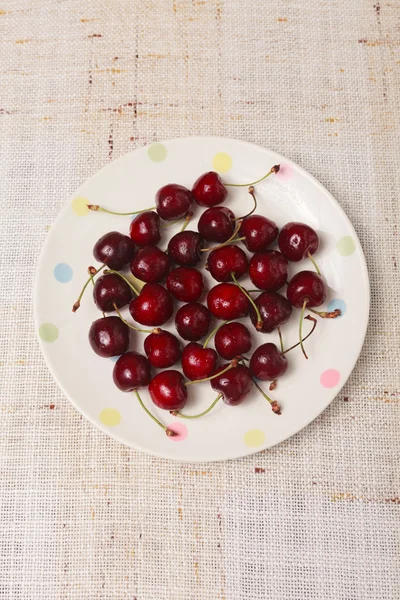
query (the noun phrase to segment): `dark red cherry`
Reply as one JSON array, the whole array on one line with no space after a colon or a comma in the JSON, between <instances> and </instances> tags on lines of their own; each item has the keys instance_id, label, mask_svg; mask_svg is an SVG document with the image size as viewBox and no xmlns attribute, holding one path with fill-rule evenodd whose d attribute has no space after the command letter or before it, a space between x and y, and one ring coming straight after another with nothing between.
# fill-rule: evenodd
<instances>
[{"instance_id":1,"label":"dark red cherry","mask_svg":"<svg viewBox=\"0 0 400 600\"><path fill-rule=\"evenodd\" d=\"M171 295L163 286L158 283L146 283L142 289L139 296L133 299L130 304L129 309L133 319L139 323L148 326L161 326L169 320L173 313L173 301Z\"/></svg>"},{"instance_id":2,"label":"dark red cherry","mask_svg":"<svg viewBox=\"0 0 400 600\"><path fill-rule=\"evenodd\" d=\"M157 407L166 410L179 410L184 407L187 400L188 393L184 381L184 377L179 371L173 370L167 370L157 374L151 381L148 388L152 400Z\"/></svg>"},{"instance_id":3,"label":"dark red cherry","mask_svg":"<svg viewBox=\"0 0 400 600\"><path fill-rule=\"evenodd\" d=\"M250 252L258 252L264 250L274 242L278 236L279 230L275 222L261 215L253 214L243 220L239 233L239 237L246 237L243 242Z\"/></svg>"},{"instance_id":4,"label":"dark red cherry","mask_svg":"<svg viewBox=\"0 0 400 600\"><path fill-rule=\"evenodd\" d=\"M289 222L281 230L279 235L278 242L280 251L291 261L297 262L303 259L310 253L311 255L315 253L319 246L319 238L314 229L307 225L299 222Z\"/></svg>"},{"instance_id":5,"label":"dark red cherry","mask_svg":"<svg viewBox=\"0 0 400 600\"><path fill-rule=\"evenodd\" d=\"M302 308L304 301L307 300L307 307L318 307L325 301L327 291L323 278L316 273L317 272L305 270L298 273L290 280L287 290L287 298L294 307L298 308Z\"/></svg>"},{"instance_id":6,"label":"dark red cherry","mask_svg":"<svg viewBox=\"0 0 400 600\"><path fill-rule=\"evenodd\" d=\"M247 273L249 265L247 257L244 251L239 247L233 244L216 249L210 252L207 263L208 269L213 278L220 282L232 281L231 273L233 273L238 280Z\"/></svg>"},{"instance_id":7,"label":"dark red cherry","mask_svg":"<svg viewBox=\"0 0 400 600\"><path fill-rule=\"evenodd\" d=\"M207 304L210 311L215 317L224 320L235 320L248 314L249 306L249 301L237 285L228 283L221 283L212 288L209 292L207 298Z\"/></svg>"},{"instance_id":8,"label":"dark red cherry","mask_svg":"<svg viewBox=\"0 0 400 600\"><path fill-rule=\"evenodd\" d=\"M176 329L181 337L186 340L192 341L196 341L206 335L209 329L211 318L210 311L202 304L193 302L183 305L177 312L175 318Z\"/></svg>"},{"instance_id":9,"label":"dark red cherry","mask_svg":"<svg viewBox=\"0 0 400 600\"><path fill-rule=\"evenodd\" d=\"M124 354L118 359L114 366L113 373L113 379L116 386L121 390L125 392L131 392L141 387L145 387L150 383L151 377L151 367L149 361L142 355L136 352L131 351Z\"/></svg>"},{"instance_id":10,"label":"dark red cherry","mask_svg":"<svg viewBox=\"0 0 400 600\"><path fill-rule=\"evenodd\" d=\"M147 247L140 248L133 257L130 266L132 274L140 280L149 283L160 282L166 277L170 269L171 261L167 254L159 248L155 246L145 246Z\"/></svg>"},{"instance_id":11,"label":"dark red cherry","mask_svg":"<svg viewBox=\"0 0 400 600\"><path fill-rule=\"evenodd\" d=\"M253 354L250 361L249 367L255 377L263 381L272 381L283 375L286 371L288 366L287 360L285 356L281 354L275 344L271 343L265 343L258 347Z\"/></svg>"},{"instance_id":12,"label":"dark red cherry","mask_svg":"<svg viewBox=\"0 0 400 600\"><path fill-rule=\"evenodd\" d=\"M170 240L168 246L168 254L173 262L181 266L194 267L201 259L201 250L204 246L204 241L198 232L190 231L182 231L173 236Z\"/></svg>"},{"instance_id":13,"label":"dark red cherry","mask_svg":"<svg viewBox=\"0 0 400 600\"><path fill-rule=\"evenodd\" d=\"M173 220L178 219L186 215L192 205L193 199L192 192L183 186L176 184L168 184L159 189L155 198L155 202L158 215L164 220Z\"/></svg>"},{"instance_id":14,"label":"dark red cherry","mask_svg":"<svg viewBox=\"0 0 400 600\"><path fill-rule=\"evenodd\" d=\"M110 274L106 274L98 278L93 289L93 295L96 306L103 312L110 312L114 311L114 302L118 308L122 308L130 302L132 298L132 292L128 284L120 277L117 274L111 273Z\"/></svg>"},{"instance_id":15,"label":"dark red cherry","mask_svg":"<svg viewBox=\"0 0 400 600\"><path fill-rule=\"evenodd\" d=\"M278 251L272 250L264 250L253 255L250 261L249 273L252 283L258 288L262 290L268 290L277 291L287 282L287 270L288 262L285 256Z\"/></svg>"},{"instance_id":16,"label":"dark red cherry","mask_svg":"<svg viewBox=\"0 0 400 600\"><path fill-rule=\"evenodd\" d=\"M144 345L145 354L153 367L163 369L171 367L179 360L181 353L180 343L177 337L169 332L161 329L157 332L152 333L145 338Z\"/></svg>"},{"instance_id":17,"label":"dark red cherry","mask_svg":"<svg viewBox=\"0 0 400 600\"><path fill-rule=\"evenodd\" d=\"M218 354L225 360L231 360L236 357L245 354L250 351L252 344L251 336L249 331L246 326L238 322L224 324L217 332L214 339L215 348Z\"/></svg>"},{"instance_id":18,"label":"dark red cherry","mask_svg":"<svg viewBox=\"0 0 400 600\"><path fill-rule=\"evenodd\" d=\"M127 236L116 231L112 231L102 236L96 243L93 250L93 254L96 260L106 265L113 270L121 270L124 266L128 264L132 257L134 252L134 245L131 239Z\"/></svg>"},{"instance_id":19,"label":"dark red cherry","mask_svg":"<svg viewBox=\"0 0 400 600\"><path fill-rule=\"evenodd\" d=\"M255 300L255 303L259 309L263 324L261 331L265 333L269 333L289 320L292 312L292 307L290 302L285 297L278 293L273 291L265 291L258 296ZM257 325L257 316L252 306L250 304L250 316L255 328Z\"/></svg>"},{"instance_id":20,"label":"dark red cherry","mask_svg":"<svg viewBox=\"0 0 400 600\"><path fill-rule=\"evenodd\" d=\"M235 219L234 213L229 208L223 207L212 207L203 212L198 222L198 231L204 239L208 241L221 243L227 241L233 234Z\"/></svg>"},{"instance_id":21,"label":"dark red cherry","mask_svg":"<svg viewBox=\"0 0 400 600\"><path fill-rule=\"evenodd\" d=\"M178 267L169 273L166 280L166 286L171 295L179 301L184 302L196 302L202 295L204 288L204 282L202 273L195 268L187 267Z\"/></svg>"},{"instance_id":22,"label":"dark red cherry","mask_svg":"<svg viewBox=\"0 0 400 600\"><path fill-rule=\"evenodd\" d=\"M132 221L130 227L130 237L136 245L140 247L157 245L161 238L160 229L160 217L155 211L147 211L136 216Z\"/></svg>"},{"instance_id":23,"label":"dark red cherry","mask_svg":"<svg viewBox=\"0 0 400 600\"><path fill-rule=\"evenodd\" d=\"M234 406L240 404L251 389L253 384L252 375L249 369L243 365L238 365L225 373L212 379L211 384L212 388L223 395L223 400L226 404ZM229 364L224 364L218 368L217 373L227 368Z\"/></svg>"},{"instance_id":24,"label":"dark red cherry","mask_svg":"<svg viewBox=\"0 0 400 600\"><path fill-rule=\"evenodd\" d=\"M203 348L199 343L191 342L183 349L181 362L183 371L186 377L191 380L197 380L206 379L214 374L217 364L217 355L214 349L208 348Z\"/></svg>"},{"instance_id":25,"label":"dark red cherry","mask_svg":"<svg viewBox=\"0 0 400 600\"><path fill-rule=\"evenodd\" d=\"M92 348L97 355L108 358L120 355L127 351L130 341L130 335L129 328L122 321L119 317L113 316L101 318L93 322L89 330L89 341Z\"/></svg>"},{"instance_id":26,"label":"dark red cherry","mask_svg":"<svg viewBox=\"0 0 400 600\"><path fill-rule=\"evenodd\" d=\"M215 171L210 171L200 176L196 181L192 189L192 193L197 204L204 207L212 207L223 203L228 193L226 188L223 184L219 175Z\"/></svg>"}]
</instances>

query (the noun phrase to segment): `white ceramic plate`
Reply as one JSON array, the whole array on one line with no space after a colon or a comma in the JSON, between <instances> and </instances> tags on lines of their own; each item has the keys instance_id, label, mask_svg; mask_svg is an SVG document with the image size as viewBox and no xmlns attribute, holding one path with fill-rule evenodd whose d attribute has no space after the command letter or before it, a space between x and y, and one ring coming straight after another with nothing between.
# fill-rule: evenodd
<instances>
[{"instance_id":1,"label":"white ceramic plate","mask_svg":"<svg viewBox=\"0 0 400 600\"><path fill-rule=\"evenodd\" d=\"M364 256L354 229L337 202L323 186L299 166L272 151L240 141L214 137L195 137L167 141L137 150L112 163L85 182L63 209L51 229L38 265L35 294L35 316L44 355L55 378L67 396L84 415L105 432L128 445L155 455L185 461L206 461L236 458L271 447L296 433L318 416L336 396L348 378L358 358L366 332L369 310L369 282ZM282 416L273 415L268 404L255 388L240 406L230 407L221 402L204 418L191 421L177 419L153 406L146 390L141 393L146 405L165 423L181 433L175 438L169 438L145 415L132 394L125 394L116 389L112 380L113 360L99 358L88 345L87 333L91 322L100 316L89 293L84 297L80 310L73 315L71 308L85 279L87 266L94 263L92 249L99 236L112 229L128 233L131 218L91 212L86 209L86 203L102 205L116 211L126 212L153 206L155 193L164 184L174 182L190 187L199 175L211 169L220 171L223 181L241 183L255 180L277 163L281 164L280 174L271 176L256 187L260 211L281 225L290 220L304 221L316 229L321 237L321 248L315 256L329 287L328 309L341 308L344 316L334 320L319 320L316 331L306 344L310 359L306 361L298 348L289 354L290 368L271 395L282 405ZM206 408L216 396L208 382L190 388L190 399L184 411L194 414ZM230 188L226 203L238 216L247 212L253 203L245 188ZM299 311L294 310L291 321L282 328L286 347L297 341ZM252 325L254 347L266 341L278 342L276 334L256 334ZM290 265L290 274L313 266L307 261ZM136 334L132 348L143 351L144 334ZM167 228L162 247L166 246L168 237L179 230L178 226ZM190 227L195 229L197 220L202 211L199 207ZM166 327L173 329L173 321Z\"/></svg>"}]
</instances>

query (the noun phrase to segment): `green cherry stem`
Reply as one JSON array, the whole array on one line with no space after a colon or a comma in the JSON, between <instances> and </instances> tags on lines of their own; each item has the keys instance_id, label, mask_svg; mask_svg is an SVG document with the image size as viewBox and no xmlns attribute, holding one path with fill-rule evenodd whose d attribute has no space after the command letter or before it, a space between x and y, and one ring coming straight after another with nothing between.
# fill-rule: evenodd
<instances>
[{"instance_id":1,"label":"green cherry stem","mask_svg":"<svg viewBox=\"0 0 400 600\"><path fill-rule=\"evenodd\" d=\"M243 240L245 238L240 238L234 239L239 231L239 230L241 226L241 221L238 221L236 225L235 229L230 238L224 242L216 246L201 249L201 252L206 252L215 250L223 247L231 243Z\"/></svg>"},{"instance_id":2,"label":"green cherry stem","mask_svg":"<svg viewBox=\"0 0 400 600\"><path fill-rule=\"evenodd\" d=\"M340 309L334 309L336 310L330 312L322 311L317 311L311 308L307 309L314 314L318 315L321 318L326 318L331 319L339 317L342 314Z\"/></svg>"},{"instance_id":3,"label":"green cherry stem","mask_svg":"<svg viewBox=\"0 0 400 600\"><path fill-rule=\"evenodd\" d=\"M177 219L173 220L161 225L161 228L168 228L182 221L182 218Z\"/></svg>"},{"instance_id":4,"label":"green cherry stem","mask_svg":"<svg viewBox=\"0 0 400 600\"><path fill-rule=\"evenodd\" d=\"M321 276L321 272L315 260L309 251L308 254L307 252L308 257L312 263L318 275Z\"/></svg>"},{"instance_id":5,"label":"green cherry stem","mask_svg":"<svg viewBox=\"0 0 400 600\"><path fill-rule=\"evenodd\" d=\"M303 343L311 336L315 329L317 324L317 320L309 315L307 315L303 318L313 322L313 325L311 330L302 340ZM300 345L300 342L297 342L297 343L293 345L287 349L281 352L282 355L288 354L287 353Z\"/></svg>"},{"instance_id":6,"label":"green cherry stem","mask_svg":"<svg viewBox=\"0 0 400 600\"><path fill-rule=\"evenodd\" d=\"M185 386L204 382L209 381L225 373L233 368L237 366L238 362L237 359L233 359L229 365L224 369L207 378L185 382Z\"/></svg>"},{"instance_id":7,"label":"green cherry stem","mask_svg":"<svg viewBox=\"0 0 400 600\"><path fill-rule=\"evenodd\" d=\"M94 274L96 274L96 270L94 267L90 266L88 268L88 272L91 278L92 284L94 289L95 283L94 278ZM106 315L105 314L103 310L102 312L103 317L104 319Z\"/></svg>"},{"instance_id":8,"label":"green cherry stem","mask_svg":"<svg viewBox=\"0 0 400 600\"><path fill-rule=\"evenodd\" d=\"M137 296L141 295L140 294L140 293L130 281L123 275L118 271L117 271L109 269L105 271L105 274L115 274L117 275L124 280L131 289L135 294Z\"/></svg>"},{"instance_id":9,"label":"green cherry stem","mask_svg":"<svg viewBox=\"0 0 400 600\"><path fill-rule=\"evenodd\" d=\"M245 295L252 305L256 313L257 317L256 329L259 331L261 330L263 325L263 321L261 317L261 315L257 306L251 297L246 291L238 282L233 272L231 274L232 279L242 292Z\"/></svg>"},{"instance_id":10,"label":"green cherry stem","mask_svg":"<svg viewBox=\"0 0 400 600\"><path fill-rule=\"evenodd\" d=\"M217 403L222 397L222 394L219 394L209 407L204 411L198 414L194 415L185 415L177 411L170 411L170 413L174 416L185 419L196 419L206 415L207 414L212 410Z\"/></svg>"},{"instance_id":11,"label":"green cherry stem","mask_svg":"<svg viewBox=\"0 0 400 600\"><path fill-rule=\"evenodd\" d=\"M148 329L141 329L134 326L127 321L125 320L115 302L114 301L113 305L116 312L121 321L131 329L138 332L147 333L154 333L158 334L162 331L158 328Z\"/></svg>"},{"instance_id":12,"label":"green cherry stem","mask_svg":"<svg viewBox=\"0 0 400 600\"><path fill-rule=\"evenodd\" d=\"M133 390L139 403L142 408L148 415L158 426L162 428L168 437L173 437L177 435L176 433L165 426L150 412L144 404L137 390Z\"/></svg>"},{"instance_id":13,"label":"green cherry stem","mask_svg":"<svg viewBox=\"0 0 400 600\"><path fill-rule=\"evenodd\" d=\"M264 391L260 386L256 380L257 379L253 378L253 382L256 387L263 397L270 403L272 411L276 414L279 415L281 414L280 406L276 400L272 400Z\"/></svg>"},{"instance_id":14,"label":"green cherry stem","mask_svg":"<svg viewBox=\"0 0 400 600\"><path fill-rule=\"evenodd\" d=\"M87 206L89 210L93 211L102 212L109 214L121 216L129 216L138 214L157 209L156 208L156 206L155 206L137 211L124 213L122 212L117 212L106 209L98 205L94 205L88 204Z\"/></svg>"},{"instance_id":15,"label":"green cherry stem","mask_svg":"<svg viewBox=\"0 0 400 600\"><path fill-rule=\"evenodd\" d=\"M224 321L218 325L208 336L204 342L203 347L203 349L205 349L212 338L222 326L226 324L232 322L230 321Z\"/></svg>"},{"instance_id":16,"label":"green cherry stem","mask_svg":"<svg viewBox=\"0 0 400 600\"><path fill-rule=\"evenodd\" d=\"M278 173L280 169L280 165L276 165L271 168L269 172L257 180L249 183L241 184L224 183L225 186L234 187L248 187L253 186L259 183L264 180L268 177L273 173Z\"/></svg>"},{"instance_id":17,"label":"green cherry stem","mask_svg":"<svg viewBox=\"0 0 400 600\"><path fill-rule=\"evenodd\" d=\"M308 299L306 297L303 302L303 305L301 311L299 326L299 343L303 353L304 357L308 360L308 357L303 344L302 334L302 330L304 315L305 310L308 303Z\"/></svg>"},{"instance_id":18,"label":"green cherry stem","mask_svg":"<svg viewBox=\"0 0 400 600\"><path fill-rule=\"evenodd\" d=\"M185 217L183 225L180 231L183 232L187 227L191 218L192 218L193 214L193 212L188 212Z\"/></svg>"},{"instance_id":19,"label":"green cherry stem","mask_svg":"<svg viewBox=\"0 0 400 600\"><path fill-rule=\"evenodd\" d=\"M242 221L253 214L255 211L257 207L257 200L255 194L254 187L251 185L248 190L249 194L252 196L254 203L253 207L251 211L245 215L241 217L234 219L236 221Z\"/></svg>"},{"instance_id":20,"label":"green cherry stem","mask_svg":"<svg viewBox=\"0 0 400 600\"><path fill-rule=\"evenodd\" d=\"M282 334L281 329L279 326L277 329L278 331L280 343L281 353L282 355L284 352L284 347Z\"/></svg>"},{"instance_id":21,"label":"green cherry stem","mask_svg":"<svg viewBox=\"0 0 400 600\"><path fill-rule=\"evenodd\" d=\"M98 269L97 270L92 267L89 267L88 272L89 270L90 275L88 279L85 283L77 300L74 304L72 308L72 312L76 312L79 308L80 306L80 302L83 296L88 285L92 280L93 282L93 275L95 275L102 271L105 267L106 265L104 264Z\"/></svg>"}]
</instances>

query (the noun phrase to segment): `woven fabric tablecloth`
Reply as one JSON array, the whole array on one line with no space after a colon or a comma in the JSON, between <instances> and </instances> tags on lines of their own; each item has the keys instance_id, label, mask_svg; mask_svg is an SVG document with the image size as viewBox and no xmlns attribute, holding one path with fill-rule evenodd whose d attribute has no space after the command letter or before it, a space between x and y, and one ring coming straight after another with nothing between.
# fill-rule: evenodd
<instances>
[{"instance_id":1,"label":"woven fabric tablecloth","mask_svg":"<svg viewBox=\"0 0 400 600\"><path fill-rule=\"evenodd\" d=\"M399 128L399 8L397 2L320 0L4 0L0 5L0 169L1 219L0 496L0 598L18 600L107 599L152 600L399 600L399 397ZM295 437L272 449L242 460L201 465L179 464L136 453L105 436L80 416L57 388L40 352L33 321L31 299L37 258L51 224L65 202L86 178L123 153L156 140L196 134L229 136L263 145L286 155L314 174L335 195L355 226L367 257L372 289L372 309L369 330L361 358L343 391L319 418Z\"/></svg>"}]
</instances>

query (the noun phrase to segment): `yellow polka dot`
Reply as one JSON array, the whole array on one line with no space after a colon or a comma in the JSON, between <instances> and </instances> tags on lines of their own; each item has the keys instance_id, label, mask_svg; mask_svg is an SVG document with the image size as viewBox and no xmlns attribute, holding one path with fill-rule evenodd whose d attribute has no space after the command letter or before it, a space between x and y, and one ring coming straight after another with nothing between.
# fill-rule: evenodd
<instances>
[{"instance_id":1,"label":"yellow polka dot","mask_svg":"<svg viewBox=\"0 0 400 600\"><path fill-rule=\"evenodd\" d=\"M109 408L107 408L102 410L99 416L100 420L103 424L111 427L114 426L118 425L121 421L121 415L117 409Z\"/></svg>"},{"instance_id":2,"label":"yellow polka dot","mask_svg":"<svg viewBox=\"0 0 400 600\"><path fill-rule=\"evenodd\" d=\"M146 283L141 280L140 280L133 275L131 274L125 274L126 278L138 289L141 290L145 284Z\"/></svg>"},{"instance_id":3,"label":"yellow polka dot","mask_svg":"<svg viewBox=\"0 0 400 600\"><path fill-rule=\"evenodd\" d=\"M85 216L88 214L89 210L87 206L89 203L88 199L84 197L79 196L75 198L74 198L71 203L72 209L76 215L81 216Z\"/></svg>"},{"instance_id":4,"label":"yellow polka dot","mask_svg":"<svg viewBox=\"0 0 400 600\"><path fill-rule=\"evenodd\" d=\"M252 448L261 446L264 443L265 439L265 433L261 430L257 429L253 429L246 432L244 436L244 441L245 445Z\"/></svg>"},{"instance_id":5,"label":"yellow polka dot","mask_svg":"<svg viewBox=\"0 0 400 600\"><path fill-rule=\"evenodd\" d=\"M349 256L355 252L356 248L355 242L351 236L344 236L338 241L337 246L338 251L341 256Z\"/></svg>"},{"instance_id":6,"label":"yellow polka dot","mask_svg":"<svg viewBox=\"0 0 400 600\"><path fill-rule=\"evenodd\" d=\"M213 158L212 163L214 169L219 173L226 173L231 169L232 165L232 160L231 156L223 152L221 152L216 154Z\"/></svg>"},{"instance_id":7,"label":"yellow polka dot","mask_svg":"<svg viewBox=\"0 0 400 600\"><path fill-rule=\"evenodd\" d=\"M158 143L152 143L148 148L148 155L150 159L154 162L162 162L166 157L168 152L166 147L162 144Z\"/></svg>"}]
</instances>

